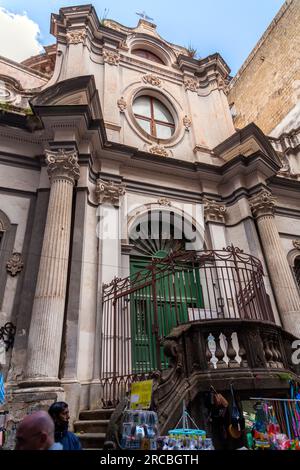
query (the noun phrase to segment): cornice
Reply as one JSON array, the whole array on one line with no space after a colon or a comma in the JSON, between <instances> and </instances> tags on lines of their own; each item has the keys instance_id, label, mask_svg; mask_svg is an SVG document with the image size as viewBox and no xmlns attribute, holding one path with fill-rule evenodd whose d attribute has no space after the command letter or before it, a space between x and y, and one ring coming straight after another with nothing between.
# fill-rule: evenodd
<instances>
[{"instance_id":1,"label":"cornice","mask_svg":"<svg viewBox=\"0 0 300 470\"><path fill-rule=\"evenodd\" d=\"M221 155L232 148L241 144L251 137L255 138L264 150L267 155L273 160L277 163L278 171L281 167L281 163L277 154L268 139L258 127L253 123L251 123L243 128L237 131L224 141L213 149L216 155Z\"/></svg>"},{"instance_id":2,"label":"cornice","mask_svg":"<svg viewBox=\"0 0 300 470\"><path fill-rule=\"evenodd\" d=\"M6 57L0 55L0 61L2 61L11 65L33 76L37 77L41 79L46 83L49 81L49 76L44 74L29 67ZM42 87L45 84L41 84Z\"/></svg>"},{"instance_id":3,"label":"cornice","mask_svg":"<svg viewBox=\"0 0 300 470\"><path fill-rule=\"evenodd\" d=\"M299 192L300 190L300 181L288 178L285 178L275 175L274 176L268 179L268 183L271 188L281 188L287 190L295 191Z\"/></svg>"},{"instance_id":4,"label":"cornice","mask_svg":"<svg viewBox=\"0 0 300 470\"><path fill-rule=\"evenodd\" d=\"M31 170L40 171L41 165L40 161L38 157L33 157L35 158L19 155L17 155L9 153L4 153L0 152L0 164L22 168L28 169Z\"/></svg>"},{"instance_id":5,"label":"cornice","mask_svg":"<svg viewBox=\"0 0 300 470\"><path fill-rule=\"evenodd\" d=\"M161 67L154 65L143 62L145 61L140 60L135 57L127 55L120 53L120 63L122 66L140 73L142 72L143 74L152 73L158 74L161 78L167 81L174 82L175 80L181 84L182 84L183 80L183 74L180 72L175 72L167 66L161 66Z\"/></svg>"},{"instance_id":6,"label":"cornice","mask_svg":"<svg viewBox=\"0 0 300 470\"><path fill-rule=\"evenodd\" d=\"M0 110L0 126L8 126L16 128L22 129L30 133L34 132L36 130L42 130L42 125L35 115L30 115L20 114L6 110Z\"/></svg>"},{"instance_id":7,"label":"cornice","mask_svg":"<svg viewBox=\"0 0 300 470\"><path fill-rule=\"evenodd\" d=\"M127 35L114 29L108 28L100 23L99 19L93 6L91 5L82 5L84 6L72 7L67 7L59 9L59 14L51 14L51 25L50 32L57 38L57 42L60 42L66 45L67 39L67 34L75 31L85 30L88 37L91 33L91 39L95 38L102 41L102 43L106 42L116 46L120 47L123 41L126 39Z\"/></svg>"}]
</instances>

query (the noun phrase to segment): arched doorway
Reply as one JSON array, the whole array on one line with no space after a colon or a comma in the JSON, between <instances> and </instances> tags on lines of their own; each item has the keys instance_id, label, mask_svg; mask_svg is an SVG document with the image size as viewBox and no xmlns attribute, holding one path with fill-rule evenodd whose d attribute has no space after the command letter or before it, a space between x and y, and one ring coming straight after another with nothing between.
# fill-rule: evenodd
<instances>
[{"instance_id":1,"label":"arched doorway","mask_svg":"<svg viewBox=\"0 0 300 470\"><path fill-rule=\"evenodd\" d=\"M194 269L194 265L188 266L183 270L173 265L166 269L166 260L171 255L185 251L187 246L196 236L196 231L191 222L187 222L182 216L171 211L153 210L146 213L135 221L130 234L130 243L134 246L130 258L130 274L133 278L137 273L146 274L148 269L152 270L153 283L132 294L130 301L131 306L132 368L133 372L144 370L155 370L157 366L157 335L161 339L170 333L175 324L188 322L188 308L202 308L203 300L199 270ZM166 358L160 346L160 355L162 368L167 366ZM155 288L155 302L153 302L153 288ZM159 274L163 266L164 275ZM158 331L154 331L153 327L155 323Z\"/></svg>"}]
</instances>

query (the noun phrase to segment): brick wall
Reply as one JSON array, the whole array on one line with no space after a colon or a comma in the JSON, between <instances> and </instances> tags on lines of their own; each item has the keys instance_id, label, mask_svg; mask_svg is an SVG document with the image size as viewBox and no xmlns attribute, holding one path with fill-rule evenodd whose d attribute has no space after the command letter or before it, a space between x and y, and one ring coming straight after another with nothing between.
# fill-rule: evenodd
<instances>
[{"instance_id":1,"label":"brick wall","mask_svg":"<svg viewBox=\"0 0 300 470\"><path fill-rule=\"evenodd\" d=\"M234 103L234 110L236 114L234 121L235 127L241 128L251 122L255 122L266 134L270 133L295 105L300 99L300 0L287 0L278 13L231 83L231 88L228 96L229 104Z\"/></svg>"}]
</instances>

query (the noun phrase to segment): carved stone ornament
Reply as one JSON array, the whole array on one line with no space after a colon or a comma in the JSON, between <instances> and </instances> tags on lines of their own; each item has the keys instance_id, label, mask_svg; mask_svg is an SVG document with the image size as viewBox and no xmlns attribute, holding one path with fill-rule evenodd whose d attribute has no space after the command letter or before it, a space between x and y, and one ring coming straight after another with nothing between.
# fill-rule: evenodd
<instances>
[{"instance_id":1,"label":"carved stone ornament","mask_svg":"<svg viewBox=\"0 0 300 470\"><path fill-rule=\"evenodd\" d=\"M157 202L159 205L166 206L171 206L171 201L167 198L161 198L157 200Z\"/></svg>"},{"instance_id":2,"label":"carved stone ornament","mask_svg":"<svg viewBox=\"0 0 300 470\"><path fill-rule=\"evenodd\" d=\"M120 196L125 194L125 185L115 183L111 181L107 182L97 178L96 190L95 191L98 203L101 204L105 202L108 202L114 206L119 208L120 202Z\"/></svg>"},{"instance_id":3,"label":"carved stone ornament","mask_svg":"<svg viewBox=\"0 0 300 470\"><path fill-rule=\"evenodd\" d=\"M123 40L120 45L120 49L127 51L129 50L129 48L126 42L126 40Z\"/></svg>"},{"instance_id":4,"label":"carved stone ornament","mask_svg":"<svg viewBox=\"0 0 300 470\"><path fill-rule=\"evenodd\" d=\"M263 216L273 216L274 214L276 200L268 190L263 189L249 200L250 207L255 218Z\"/></svg>"},{"instance_id":5,"label":"carved stone ornament","mask_svg":"<svg viewBox=\"0 0 300 470\"><path fill-rule=\"evenodd\" d=\"M186 115L185 115L183 119L183 124L186 130L189 131L189 129L191 125L192 122L190 118Z\"/></svg>"},{"instance_id":6,"label":"carved stone ornament","mask_svg":"<svg viewBox=\"0 0 300 470\"><path fill-rule=\"evenodd\" d=\"M142 77L142 81L143 79L144 83L149 84L153 86L161 87L161 80L156 75L152 74L147 74Z\"/></svg>"},{"instance_id":7,"label":"carved stone ornament","mask_svg":"<svg viewBox=\"0 0 300 470\"><path fill-rule=\"evenodd\" d=\"M298 240L293 240L293 243L292 241L294 248L295 248L299 250L300 250L300 239Z\"/></svg>"},{"instance_id":8,"label":"carved stone ornament","mask_svg":"<svg viewBox=\"0 0 300 470\"><path fill-rule=\"evenodd\" d=\"M6 269L9 274L13 277L17 275L16 274L22 271L24 264L22 260L22 258L21 253L15 252L13 252L11 257L7 263L6 264Z\"/></svg>"},{"instance_id":9,"label":"carved stone ornament","mask_svg":"<svg viewBox=\"0 0 300 470\"><path fill-rule=\"evenodd\" d=\"M162 156L168 156L168 153L163 146L157 145L155 146L154 146L149 149L150 153Z\"/></svg>"},{"instance_id":10,"label":"carved stone ornament","mask_svg":"<svg viewBox=\"0 0 300 470\"><path fill-rule=\"evenodd\" d=\"M197 90L199 87L199 82L196 80L192 78L185 78L184 80L184 84L185 90L189 90L193 92L197 92Z\"/></svg>"},{"instance_id":11,"label":"carved stone ornament","mask_svg":"<svg viewBox=\"0 0 300 470\"><path fill-rule=\"evenodd\" d=\"M105 19L104 22L104 26L115 30L121 32L122 30L120 26L114 22L110 20Z\"/></svg>"},{"instance_id":12,"label":"carved stone ornament","mask_svg":"<svg viewBox=\"0 0 300 470\"><path fill-rule=\"evenodd\" d=\"M225 223L226 206L223 204L214 200L203 199L204 205L204 213L205 221L208 222L216 222Z\"/></svg>"},{"instance_id":13,"label":"carved stone ornament","mask_svg":"<svg viewBox=\"0 0 300 470\"><path fill-rule=\"evenodd\" d=\"M217 367L218 359L216 356L216 348L217 350L216 344L215 337L210 333L207 339L207 343L208 349L211 355L210 361L212 364L214 369L218 368Z\"/></svg>"},{"instance_id":14,"label":"carved stone ornament","mask_svg":"<svg viewBox=\"0 0 300 470\"><path fill-rule=\"evenodd\" d=\"M229 91L229 83L230 83L228 79L223 78L220 74L217 74L216 78L217 84L217 86L219 90L223 90L226 95L228 95Z\"/></svg>"},{"instance_id":15,"label":"carved stone ornament","mask_svg":"<svg viewBox=\"0 0 300 470\"><path fill-rule=\"evenodd\" d=\"M118 52L111 51L104 49L103 52L104 62L106 62L111 65L118 65L119 63L120 57L118 53Z\"/></svg>"},{"instance_id":16,"label":"carved stone ornament","mask_svg":"<svg viewBox=\"0 0 300 470\"><path fill-rule=\"evenodd\" d=\"M127 107L127 104L123 96L119 99L118 98L117 104L120 110L120 112L124 112Z\"/></svg>"},{"instance_id":17,"label":"carved stone ornament","mask_svg":"<svg viewBox=\"0 0 300 470\"><path fill-rule=\"evenodd\" d=\"M62 178L69 179L73 185L77 179L78 181L80 174L80 168L78 163L77 150L72 150L68 151L63 149L59 149L58 151L54 151L46 150L46 162L48 166L47 170L51 183L57 178Z\"/></svg>"},{"instance_id":18,"label":"carved stone ornament","mask_svg":"<svg viewBox=\"0 0 300 470\"><path fill-rule=\"evenodd\" d=\"M86 30L84 29L80 30L77 30L69 31L66 36L68 44L76 44L83 43L86 37Z\"/></svg>"},{"instance_id":19,"label":"carved stone ornament","mask_svg":"<svg viewBox=\"0 0 300 470\"><path fill-rule=\"evenodd\" d=\"M12 91L8 89L6 84L2 82L0 82L0 101L3 102L9 102L13 101L14 97Z\"/></svg>"}]
</instances>

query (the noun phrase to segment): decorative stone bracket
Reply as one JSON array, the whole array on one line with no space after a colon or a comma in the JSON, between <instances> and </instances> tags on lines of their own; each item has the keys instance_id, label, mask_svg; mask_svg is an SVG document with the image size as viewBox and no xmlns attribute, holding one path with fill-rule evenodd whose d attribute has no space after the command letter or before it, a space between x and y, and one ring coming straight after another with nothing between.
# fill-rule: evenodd
<instances>
[{"instance_id":1,"label":"decorative stone bracket","mask_svg":"<svg viewBox=\"0 0 300 470\"><path fill-rule=\"evenodd\" d=\"M120 204L120 196L125 195L125 185L115 183L112 181L107 182L97 178L97 183L95 192L96 194L98 205L107 202L118 208Z\"/></svg>"},{"instance_id":2,"label":"decorative stone bracket","mask_svg":"<svg viewBox=\"0 0 300 470\"><path fill-rule=\"evenodd\" d=\"M171 206L171 201L167 198L161 197L163 198L158 199L157 202L159 205L166 206Z\"/></svg>"},{"instance_id":3,"label":"decorative stone bracket","mask_svg":"<svg viewBox=\"0 0 300 470\"><path fill-rule=\"evenodd\" d=\"M13 277L17 275L18 273L22 271L24 264L22 260L22 258L21 253L15 252L13 252L11 257L7 263L6 264L6 269L9 274Z\"/></svg>"},{"instance_id":4,"label":"decorative stone bracket","mask_svg":"<svg viewBox=\"0 0 300 470\"><path fill-rule=\"evenodd\" d=\"M81 29L83 30L77 30L69 31L66 36L68 44L75 44L84 43L85 37L86 39L86 34L87 34L85 29Z\"/></svg>"},{"instance_id":5,"label":"decorative stone bracket","mask_svg":"<svg viewBox=\"0 0 300 470\"><path fill-rule=\"evenodd\" d=\"M78 180L80 176L80 168L78 162L77 150L72 150L68 151L63 149L60 149L57 151L46 150L46 162L48 166L47 170L51 183L57 178L64 178L70 181L74 184L76 179Z\"/></svg>"},{"instance_id":6,"label":"decorative stone bracket","mask_svg":"<svg viewBox=\"0 0 300 470\"><path fill-rule=\"evenodd\" d=\"M204 204L204 213L205 221L208 222L216 222L225 223L226 206L223 204L214 200L209 200L204 198L203 200Z\"/></svg>"},{"instance_id":7,"label":"decorative stone bracket","mask_svg":"<svg viewBox=\"0 0 300 470\"><path fill-rule=\"evenodd\" d=\"M298 249L299 251L300 249L300 239L298 240L293 240L293 244L294 248Z\"/></svg>"},{"instance_id":8,"label":"decorative stone bracket","mask_svg":"<svg viewBox=\"0 0 300 470\"><path fill-rule=\"evenodd\" d=\"M144 83L149 84L153 86L161 87L161 82L160 78L153 74L147 74L142 77L142 81L143 79Z\"/></svg>"},{"instance_id":9,"label":"decorative stone bracket","mask_svg":"<svg viewBox=\"0 0 300 470\"><path fill-rule=\"evenodd\" d=\"M118 52L116 52L104 49L103 52L104 62L106 62L111 65L118 65L120 60L120 56Z\"/></svg>"},{"instance_id":10,"label":"decorative stone bracket","mask_svg":"<svg viewBox=\"0 0 300 470\"><path fill-rule=\"evenodd\" d=\"M120 112L124 112L127 107L127 104L123 96L121 98L117 100L117 104L119 109L120 109Z\"/></svg>"},{"instance_id":11,"label":"decorative stone bracket","mask_svg":"<svg viewBox=\"0 0 300 470\"><path fill-rule=\"evenodd\" d=\"M187 132L188 130L189 132L189 129L191 125L192 121L191 118L189 118L186 114L183 119L183 124Z\"/></svg>"},{"instance_id":12,"label":"decorative stone bracket","mask_svg":"<svg viewBox=\"0 0 300 470\"><path fill-rule=\"evenodd\" d=\"M274 214L276 200L268 190L264 189L249 199L249 201L251 210L252 210L253 216L257 218L261 216L272 215Z\"/></svg>"},{"instance_id":13,"label":"decorative stone bracket","mask_svg":"<svg viewBox=\"0 0 300 470\"><path fill-rule=\"evenodd\" d=\"M168 156L168 152L167 151L164 147L160 145L155 145L157 146L152 146L149 150L150 153L162 156Z\"/></svg>"},{"instance_id":14,"label":"decorative stone bracket","mask_svg":"<svg viewBox=\"0 0 300 470\"><path fill-rule=\"evenodd\" d=\"M199 87L200 86L198 81L192 78L185 78L183 83L186 91L188 90L193 92L197 92L197 91Z\"/></svg>"}]
</instances>

